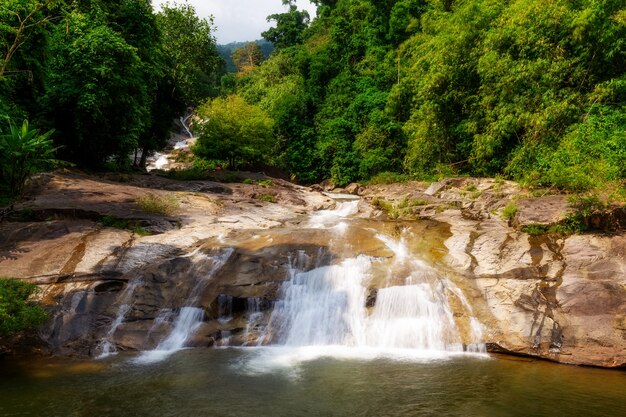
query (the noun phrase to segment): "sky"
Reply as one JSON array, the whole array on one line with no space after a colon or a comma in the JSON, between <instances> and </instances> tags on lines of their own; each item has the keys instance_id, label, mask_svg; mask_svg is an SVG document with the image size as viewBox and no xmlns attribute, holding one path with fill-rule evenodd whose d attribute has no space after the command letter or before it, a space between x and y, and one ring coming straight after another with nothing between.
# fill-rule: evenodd
<instances>
[{"instance_id":1,"label":"sky","mask_svg":"<svg viewBox=\"0 0 626 417\"><path fill-rule=\"evenodd\" d=\"M261 33L273 25L266 20L267 16L276 13L281 13L287 10L287 6L283 6L281 0L188 0L195 8L197 13L200 17L207 18L212 14L214 18L214 23L217 29L215 33L218 44L225 44L236 41L249 41L261 38ZM307 0L297 0L298 9L306 8L313 19L316 7ZM160 4L166 2L161 0L151 0L157 11Z\"/></svg>"}]
</instances>

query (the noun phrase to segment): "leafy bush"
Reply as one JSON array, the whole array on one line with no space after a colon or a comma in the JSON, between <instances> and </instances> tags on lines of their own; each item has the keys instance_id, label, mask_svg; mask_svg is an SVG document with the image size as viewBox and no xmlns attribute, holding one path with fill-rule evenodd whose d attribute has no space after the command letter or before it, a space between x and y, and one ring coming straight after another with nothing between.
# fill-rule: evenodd
<instances>
[{"instance_id":1,"label":"leafy bush","mask_svg":"<svg viewBox=\"0 0 626 417\"><path fill-rule=\"evenodd\" d=\"M13 279L0 278L0 333L5 335L16 332L29 329L36 327L46 321L47 315L43 308L28 299L39 289L36 286L19 280Z\"/></svg>"},{"instance_id":2,"label":"leafy bush","mask_svg":"<svg viewBox=\"0 0 626 417\"><path fill-rule=\"evenodd\" d=\"M402 216L411 216L412 214L411 208L426 205L430 203L429 201L420 199L415 199L407 197L404 198L395 204L380 197L376 197L372 199L371 205L383 211L392 219L396 219Z\"/></svg>"},{"instance_id":3,"label":"leafy bush","mask_svg":"<svg viewBox=\"0 0 626 417\"><path fill-rule=\"evenodd\" d=\"M555 149L546 146L530 145L519 151L510 168L531 184L542 185L553 185L561 189L583 192L596 188L602 188L606 183L626 177L626 110L603 108L590 115L581 123L573 125Z\"/></svg>"},{"instance_id":4,"label":"leafy bush","mask_svg":"<svg viewBox=\"0 0 626 417\"><path fill-rule=\"evenodd\" d=\"M248 104L239 96L234 95L224 98L217 98L204 104L197 109L197 116L202 120L195 125L198 135L198 140L191 150L198 156L202 158L225 161L228 165L229 169L233 169L244 163L259 163L265 161L271 153L273 142L273 122L265 112L258 107Z\"/></svg>"},{"instance_id":5,"label":"leafy bush","mask_svg":"<svg viewBox=\"0 0 626 417\"><path fill-rule=\"evenodd\" d=\"M38 130L29 128L28 120L24 120L22 126L18 127L9 122L9 127L7 133L0 132L0 180L6 188L9 194L13 196L20 194L28 178L32 175L55 166L58 162L54 157L55 149L51 140L52 130L40 135Z\"/></svg>"},{"instance_id":6,"label":"leafy bush","mask_svg":"<svg viewBox=\"0 0 626 417\"><path fill-rule=\"evenodd\" d=\"M527 225L522 227L521 231L528 234L532 236L537 236L542 235L548 233L549 229L547 226L543 225L535 224L530 224L532 225Z\"/></svg>"},{"instance_id":7,"label":"leafy bush","mask_svg":"<svg viewBox=\"0 0 626 417\"><path fill-rule=\"evenodd\" d=\"M180 203L174 194L168 194L164 196L151 193L147 194L147 195L139 197L136 202L139 208L146 213L159 214L168 216L174 214L179 209Z\"/></svg>"}]
</instances>

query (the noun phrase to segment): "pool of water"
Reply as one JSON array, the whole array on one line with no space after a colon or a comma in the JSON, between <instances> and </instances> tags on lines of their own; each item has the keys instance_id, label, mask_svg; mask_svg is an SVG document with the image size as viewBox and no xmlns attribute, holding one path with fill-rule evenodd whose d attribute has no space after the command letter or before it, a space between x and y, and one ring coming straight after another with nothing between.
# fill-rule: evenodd
<instances>
[{"instance_id":1,"label":"pool of water","mask_svg":"<svg viewBox=\"0 0 626 417\"><path fill-rule=\"evenodd\" d=\"M514 358L477 356L419 357L394 355L393 359L384 357L372 358L364 351L355 355L332 351L332 356L309 354L306 350L268 349L191 349L179 351L161 362L143 364L134 360L138 355L122 354L99 361L77 361L65 359L32 359L20 361L6 359L0 363L0 416L162 416L439 416L524 416L626 416L626 372L574 367Z\"/></svg>"}]
</instances>

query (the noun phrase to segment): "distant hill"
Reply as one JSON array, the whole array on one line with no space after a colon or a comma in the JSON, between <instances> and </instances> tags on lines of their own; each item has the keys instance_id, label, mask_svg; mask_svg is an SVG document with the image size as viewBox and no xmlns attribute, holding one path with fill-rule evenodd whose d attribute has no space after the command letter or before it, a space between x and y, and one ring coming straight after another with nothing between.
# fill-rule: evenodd
<instances>
[{"instance_id":1,"label":"distant hill","mask_svg":"<svg viewBox=\"0 0 626 417\"><path fill-rule=\"evenodd\" d=\"M217 48L220 55L226 62L226 67L228 72L237 72L237 69L234 64L231 57L233 51L239 48L244 46L247 42L233 42L228 44L222 45L218 45ZM259 45L263 54L264 58L268 58L274 49L274 45L266 40L260 39L260 40L252 41Z\"/></svg>"}]
</instances>

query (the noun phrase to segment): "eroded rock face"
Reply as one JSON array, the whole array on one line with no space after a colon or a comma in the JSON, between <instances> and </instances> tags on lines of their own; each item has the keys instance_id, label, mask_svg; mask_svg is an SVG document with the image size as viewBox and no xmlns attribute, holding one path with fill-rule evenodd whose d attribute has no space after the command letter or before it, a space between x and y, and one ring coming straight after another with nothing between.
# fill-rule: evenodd
<instances>
[{"instance_id":1,"label":"eroded rock face","mask_svg":"<svg viewBox=\"0 0 626 417\"><path fill-rule=\"evenodd\" d=\"M40 332L50 351L59 354L97 355L100 341L108 339L120 349L151 349L171 331L172 319L180 308L192 303L205 311L204 321L189 343L193 346L256 344L295 258L304 253L304 270L332 263L338 257L364 255L380 259L391 258L395 254L379 240L372 238L377 232L396 237L407 231L412 237L409 247L442 274L448 276L463 292L484 329L484 339L492 350L534 356L565 363L612 367L626 366L626 237L623 233L564 236L532 236L517 230L496 214L520 189L516 184L491 180L462 179L429 185L411 184L357 189L364 197L357 216L370 223L372 218L384 219L386 215L366 201L379 194L396 201L407 199L421 202L409 211L416 220L376 222L375 231L366 223L341 242L309 226L307 215L317 209L331 207L334 203L320 193L278 182L270 189L241 184L218 185L193 183L189 192L184 184L158 178L160 193L176 192L182 208L173 218L145 216L144 220L158 226L162 220L177 227L160 227L156 235L141 237L128 230L114 229L93 221L101 215L142 217L132 201L148 191L143 177L124 185L107 182L101 188L95 179L70 176L53 177L45 190L24 207L51 217L0 223L0 275L27 279L41 286L40 297L50 309L51 320ZM519 200L518 224L553 224L566 214L560 208L567 206L561 195L544 200ZM374 271L381 279L371 279L366 306L374 306L378 289L386 285L385 271ZM460 329L469 324L460 299L449 296ZM265 203L253 198L260 193L275 195L280 204ZM113 334L109 334L125 303L130 305ZM67 217L69 208L78 206L80 218Z\"/></svg>"},{"instance_id":2,"label":"eroded rock face","mask_svg":"<svg viewBox=\"0 0 626 417\"><path fill-rule=\"evenodd\" d=\"M437 218L450 224L452 235L445 243L449 250L445 260L448 265L475 285L479 292L472 301L479 320L488 328L486 338L493 350L541 357L563 363L618 367L626 365L626 333L623 328L626 309L626 239L623 235L603 236L588 234L566 237L544 236L536 237L512 230L501 220L494 218L482 221L472 221L461 218L460 213L451 211L440 214Z\"/></svg>"}]
</instances>

